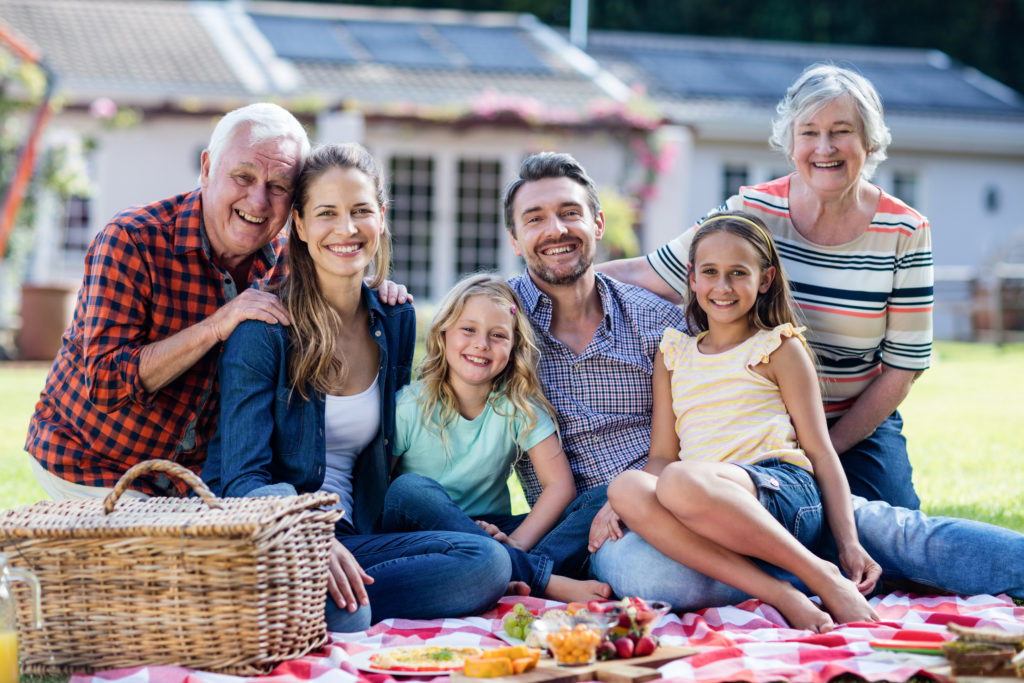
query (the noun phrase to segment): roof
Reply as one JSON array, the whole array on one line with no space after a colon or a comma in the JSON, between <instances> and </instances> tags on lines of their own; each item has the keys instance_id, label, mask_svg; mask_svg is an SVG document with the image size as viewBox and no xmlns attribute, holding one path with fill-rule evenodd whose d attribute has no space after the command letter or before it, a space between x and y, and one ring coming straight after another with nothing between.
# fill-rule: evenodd
<instances>
[{"instance_id":1,"label":"roof","mask_svg":"<svg viewBox=\"0 0 1024 683\"><path fill-rule=\"evenodd\" d=\"M171 1L141 3L113 0L92 0L88 2L61 0L0 0L0 14L6 22L40 49L48 66L58 75L60 88L74 99L84 99L98 96L144 98L190 95L245 95L246 89L235 71L221 58L212 38L193 12L189 2Z\"/></svg>"},{"instance_id":2,"label":"roof","mask_svg":"<svg viewBox=\"0 0 1024 683\"><path fill-rule=\"evenodd\" d=\"M513 97L529 98L547 108L579 108L596 99L627 95L622 83L602 84L595 62L529 14L270 2L245 2L246 13L280 60L284 61L297 72L303 88L341 101L356 102L371 109L401 105L463 105L489 90Z\"/></svg>"},{"instance_id":3,"label":"roof","mask_svg":"<svg viewBox=\"0 0 1024 683\"><path fill-rule=\"evenodd\" d=\"M690 118L701 107L740 106L773 107L805 67L816 62L829 62L858 71L875 85L888 113L1024 118L1024 96L975 70L958 64L938 50L834 45L636 33L594 31L589 34L587 51L605 68L626 82L644 84L650 97L681 121Z\"/></svg>"},{"instance_id":4,"label":"roof","mask_svg":"<svg viewBox=\"0 0 1024 683\"><path fill-rule=\"evenodd\" d=\"M826 60L857 69L877 85L889 115L908 114L917 122L949 117L1017 128L1024 122L1024 96L934 50L826 45L602 31L591 31L587 54L570 44L562 35L528 14L417 9L267 0L0 0L0 18L40 48L70 103L82 104L102 95L131 106L180 106L192 110L226 108L259 99L275 99L292 108L354 107L372 115L446 118L507 112L526 120L571 123L599 117L609 99L622 104L631 98L627 84L642 84L658 109L672 121L699 125L703 134L762 138L767 114L806 64Z\"/></svg>"}]
</instances>

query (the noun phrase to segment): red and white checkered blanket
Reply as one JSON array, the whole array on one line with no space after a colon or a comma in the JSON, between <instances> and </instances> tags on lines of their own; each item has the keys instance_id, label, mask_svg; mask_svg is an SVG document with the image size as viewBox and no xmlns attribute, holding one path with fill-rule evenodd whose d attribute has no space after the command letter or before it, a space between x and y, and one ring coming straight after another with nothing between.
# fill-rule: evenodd
<instances>
[{"instance_id":1,"label":"red and white checkered blanket","mask_svg":"<svg viewBox=\"0 0 1024 683\"><path fill-rule=\"evenodd\" d=\"M663 644L697 647L700 653L671 663L659 669L665 681L713 683L728 681L823 683L842 673L856 674L869 681L903 681L945 661L940 657L873 650L869 641L898 638L925 639L939 635L949 639L945 626L950 621L969 626L988 626L1018 631L1024 629L1024 609L1005 596L941 597L917 597L897 592L870 600L882 622L844 625L830 633L820 635L788 628L776 609L754 600L733 606L665 617L655 629ZM532 610L562 605L536 598L503 598L496 608L478 617L421 621L389 619L360 634L332 634L332 643L317 652L279 666L269 675L249 679L171 667L146 667L72 676L71 683L102 683L110 680L125 683L236 683L247 681L263 683L394 683L390 676L359 672L350 661L351 656L368 649L411 644L442 636L447 643L498 647L504 644L492 634L502 628L501 619L515 602L525 602Z\"/></svg>"}]
</instances>

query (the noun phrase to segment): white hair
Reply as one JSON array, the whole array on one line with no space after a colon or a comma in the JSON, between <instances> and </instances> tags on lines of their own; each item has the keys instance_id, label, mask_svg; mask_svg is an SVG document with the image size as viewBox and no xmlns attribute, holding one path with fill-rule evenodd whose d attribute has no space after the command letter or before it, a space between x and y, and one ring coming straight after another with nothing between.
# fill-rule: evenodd
<instances>
[{"instance_id":1,"label":"white hair","mask_svg":"<svg viewBox=\"0 0 1024 683\"><path fill-rule=\"evenodd\" d=\"M210 174L214 173L221 153L239 127L249 125L250 143L256 143L275 138L291 139L298 143L300 148L300 167L309 155L311 146L307 133L299 121L290 112L276 104L263 102L247 105L229 112L220 119L215 127L206 150L209 154Z\"/></svg>"},{"instance_id":2,"label":"white hair","mask_svg":"<svg viewBox=\"0 0 1024 683\"><path fill-rule=\"evenodd\" d=\"M791 156L794 144L793 129L796 122L813 114L837 98L848 95L853 99L861 120L863 131L863 144L869 153L860 175L866 179L870 179L880 163L887 158L886 150L891 141L891 133L884 120L881 100L873 85L859 73L830 64L820 63L809 66L796 80L776 107L777 117L772 122L772 134L768 141L773 148Z\"/></svg>"}]
</instances>

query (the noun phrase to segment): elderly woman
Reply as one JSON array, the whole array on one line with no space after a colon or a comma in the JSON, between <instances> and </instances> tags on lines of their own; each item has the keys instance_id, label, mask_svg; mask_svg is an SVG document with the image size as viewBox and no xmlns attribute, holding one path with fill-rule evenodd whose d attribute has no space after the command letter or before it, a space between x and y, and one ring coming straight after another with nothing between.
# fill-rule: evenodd
<instances>
[{"instance_id":1,"label":"elderly woman","mask_svg":"<svg viewBox=\"0 0 1024 683\"><path fill-rule=\"evenodd\" d=\"M928 367L932 337L933 272L928 219L868 180L883 159L892 136L884 123L880 98L871 83L856 73L831 65L814 65L803 71L779 104L770 143L788 155L797 172L759 185L741 188L720 210L744 210L758 215L773 233L797 303L808 325L807 338L817 357L829 432L854 494L911 509L919 508L898 409L915 379ZM696 226L646 257L604 264L598 269L623 281L638 284L679 303L686 290L688 248Z\"/></svg>"}]
</instances>

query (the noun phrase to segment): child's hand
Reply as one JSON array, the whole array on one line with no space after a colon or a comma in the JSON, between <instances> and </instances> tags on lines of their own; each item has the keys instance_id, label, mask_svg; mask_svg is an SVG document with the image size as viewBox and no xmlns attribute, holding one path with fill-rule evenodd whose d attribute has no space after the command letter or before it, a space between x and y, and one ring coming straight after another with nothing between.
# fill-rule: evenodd
<instances>
[{"instance_id":1,"label":"child's hand","mask_svg":"<svg viewBox=\"0 0 1024 683\"><path fill-rule=\"evenodd\" d=\"M839 554L840 563L845 573L856 586L859 592L865 595L873 589L881 575L882 569L868 554L861 545L858 543L851 546L844 547Z\"/></svg>"},{"instance_id":2,"label":"child's hand","mask_svg":"<svg viewBox=\"0 0 1024 683\"><path fill-rule=\"evenodd\" d=\"M508 535L503 532L495 525L482 520L475 520L476 524L490 535L495 540L504 544L512 545L511 541Z\"/></svg>"},{"instance_id":3,"label":"child's hand","mask_svg":"<svg viewBox=\"0 0 1024 683\"><path fill-rule=\"evenodd\" d=\"M595 516L591 526L588 542L588 551L594 553L602 546L605 541L610 539L614 541L622 538L623 533L619 515L615 513L610 504L606 502Z\"/></svg>"}]
</instances>

